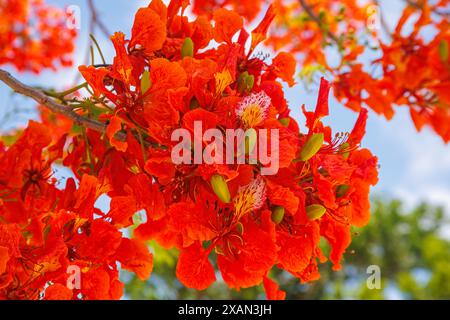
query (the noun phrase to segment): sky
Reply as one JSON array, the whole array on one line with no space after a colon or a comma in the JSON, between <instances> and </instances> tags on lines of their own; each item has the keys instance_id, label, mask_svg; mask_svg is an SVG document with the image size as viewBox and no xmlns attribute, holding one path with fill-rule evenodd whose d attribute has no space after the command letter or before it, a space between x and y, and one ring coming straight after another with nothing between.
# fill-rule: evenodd
<instances>
[{"instance_id":1,"label":"sky","mask_svg":"<svg viewBox=\"0 0 450 320\"><path fill-rule=\"evenodd\" d=\"M403 200L407 208L411 208L422 201L437 205L442 205L450 214L450 145L445 145L440 137L427 128L417 134L406 107L398 107L394 118L390 122L370 111L366 136L361 145L370 149L379 158L380 172L378 185L373 188L372 195L379 195L388 199L395 198ZM95 2L102 19L112 32L121 31L129 35L135 13L139 7L146 6L150 1L122 0L96 0ZM54 72L46 71L38 75L30 74L18 74L13 68L5 68L27 84L52 87L62 90L65 84L71 85L76 77L76 66ZM88 40L88 24L91 16L84 0L47 0L47 2L62 7L76 4L81 10L81 26L77 42L75 57L75 66L84 63ZM291 88L285 87L286 97L293 112L293 116L302 124L304 120L300 110L303 103L311 111L315 106L317 97L318 87L313 85L308 91L299 84ZM325 120L326 124L331 125L334 131L350 131L358 115L344 107L330 93L330 116ZM32 107L34 103L22 97L11 97L11 90L0 82L0 119L11 109L13 104ZM388 24L394 25L401 11L398 1L381 1ZM114 54L110 41L97 31L96 37L108 61L112 61ZM22 122L36 116L32 112L28 112L20 118ZM0 120L0 129L7 129L8 124ZM445 234L450 234L450 226L446 226Z\"/></svg>"}]
</instances>

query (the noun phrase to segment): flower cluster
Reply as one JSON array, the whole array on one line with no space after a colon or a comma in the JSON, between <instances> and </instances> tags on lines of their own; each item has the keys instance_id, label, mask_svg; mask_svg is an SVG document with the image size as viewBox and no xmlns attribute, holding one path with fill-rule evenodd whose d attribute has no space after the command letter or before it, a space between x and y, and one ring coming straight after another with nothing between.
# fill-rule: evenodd
<instances>
[{"instance_id":1,"label":"flower cluster","mask_svg":"<svg viewBox=\"0 0 450 320\"><path fill-rule=\"evenodd\" d=\"M391 29L390 22L384 17L381 6L370 1L344 0L310 0L290 1L284 0L268 1L262 0L243 3L236 1L196 0L194 4L195 12L205 14L226 4L248 19L255 19L255 11L271 2L276 7L277 15L274 26L265 44L277 50L283 49L293 53L302 66L301 75L306 79L312 78L317 71L329 73L335 84L335 95L345 106L358 112L365 106L389 120L394 116L397 106L408 106L415 128L419 131L425 126L432 128L447 144L450 140L450 103L448 95L450 91L450 56L449 52L450 40L450 26L448 18L449 0L433 1L408 1L395 26Z\"/></svg>"},{"instance_id":2,"label":"flower cluster","mask_svg":"<svg viewBox=\"0 0 450 320\"><path fill-rule=\"evenodd\" d=\"M356 111L360 110L361 105L367 105L377 113L384 115L387 119L391 119L395 113L394 106L407 106L416 129L419 131L426 125L430 126L447 144L450 140L450 57L449 53L450 37L450 24L444 20L437 23L432 20L433 7L426 5L418 15L417 9L409 8L405 9L391 36L391 44L381 44L382 57L373 63L374 67L381 71L381 76L377 77L365 71L361 63L353 62L351 69L343 68L338 72L336 82L336 97L348 107ZM426 40L421 34L426 28L435 28L436 34L431 41ZM413 31L408 34L408 28L406 24L412 22L415 15L417 19L413 25Z\"/></svg>"},{"instance_id":3,"label":"flower cluster","mask_svg":"<svg viewBox=\"0 0 450 320\"><path fill-rule=\"evenodd\" d=\"M77 33L75 28L68 27L68 21L73 18L61 10L48 5L42 0L5 0L0 3L0 14L2 21L0 28L0 65L7 64L12 64L20 71L29 71L38 72L45 68L51 68L55 69L60 66L69 66L73 63L71 55L74 49L74 41Z\"/></svg>"},{"instance_id":4,"label":"flower cluster","mask_svg":"<svg viewBox=\"0 0 450 320\"><path fill-rule=\"evenodd\" d=\"M191 21L184 14L186 7L184 1L173 1L167 6L160 0L154 0L146 7L137 11L129 40L119 31L111 37L116 53L113 64L104 66L80 66L79 70L92 89L92 96L78 102L74 109L80 115L106 124L105 133L74 126L67 135L56 129L59 122L44 115L48 130L33 121L15 145L2 148L0 180L0 297L26 297L107 299L120 297L122 285L117 278L117 263L145 279L152 271L152 257L144 243L151 239L166 248L177 248L180 252L175 275L187 287L204 290L216 280L216 269L230 288L239 289L263 284L269 299L283 299L284 293L270 277L270 271L277 266L305 282L319 279L318 264L330 260L335 270L340 269L343 255L351 241L351 226L365 226L369 219L369 188L377 182L377 158L359 146L365 132L367 111L363 108L351 133L335 133L321 121L328 115L329 82L322 79L315 112L303 109L308 129L303 133L293 116L284 95L282 82L293 86L296 63L290 54L281 52L272 59L254 53L256 48L264 39L275 12L270 7L259 25L250 34L244 29L242 16L232 11L218 8L213 15L213 22L203 15ZM175 164L172 158L174 130L182 128L194 134L194 122L201 122L204 129L278 130L279 170L273 175L262 175L263 163L249 162L253 139L246 140L244 163L209 163ZM52 164L71 168L76 179L68 179L63 190L58 189L52 176ZM67 265L75 265L81 268L81 289L65 288ZM112 199L107 213L97 209L94 202L102 195ZM323 236L331 248L328 258L318 244ZM210 141L194 135L194 143L204 148ZM137 212L145 212L145 222L138 224L134 218ZM123 237L122 230L134 226L131 239Z\"/></svg>"},{"instance_id":5,"label":"flower cluster","mask_svg":"<svg viewBox=\"0 0 450 320\"><path fill-rule=\"evenodd\" d=\"M145 279L150 275L152 268L152 256L143 242L138 240L125 238L119 230L104 218L104 214L93 206L101 194L107 191L108 186L102 186L96 176L84 175L77 188L75 180L71 178L67 180L64 190L59 189L51 167L61 158L66 137L53 142L49 129L43 125L32 121L19 139L7 149L2 143L0 157L0 193L1 197L0 214L0 299L41 299L45 293L45 299L117 299L121 297L123 284L118 280L117 262L121 263L122 267L135 272L140 278ZM79 270L83 281L81 286L69 289L68 285L70 267Z\"/></svg>"}]
</instances>

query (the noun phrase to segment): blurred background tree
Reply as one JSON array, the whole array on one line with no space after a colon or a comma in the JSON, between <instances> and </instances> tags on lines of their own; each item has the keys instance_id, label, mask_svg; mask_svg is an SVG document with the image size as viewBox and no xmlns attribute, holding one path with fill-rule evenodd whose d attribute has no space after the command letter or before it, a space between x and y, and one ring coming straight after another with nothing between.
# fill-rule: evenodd
<instances>
[{"instance_id":1,"label":"blurred background tree","mask_svg":"<svg viewBox=\"0 0 450 320\"><path fill-rule=\"evenodd\" d=\"M400 201L384 202L378 199L373 202L372 218L368 226L360 231L355 228L353 241L346 254L343 269L337 272L331 271L331 263L321 264L321 280L308 284L301 284L288 273L273 269L273 277L287 293L287 299L450 299L450 240L444 229L449 229L449 221L442 209L422 204L410 211L405 210ZM223 282L218 282L205 291L199 292L185 288L174 276L177 258L177 250L165 251L150 242L155 256L154 272L148 282L144 282L124 271L122 277L126 282L126 298L135 299L264 299L265 295L262 286L238 291L228 289ZM371 265L379 266L381 271L381 289L369 289L366 284L368 277L367 268ZM327 253L327 245L324 241L323 250Z\"/></svg>"}]
</instances>

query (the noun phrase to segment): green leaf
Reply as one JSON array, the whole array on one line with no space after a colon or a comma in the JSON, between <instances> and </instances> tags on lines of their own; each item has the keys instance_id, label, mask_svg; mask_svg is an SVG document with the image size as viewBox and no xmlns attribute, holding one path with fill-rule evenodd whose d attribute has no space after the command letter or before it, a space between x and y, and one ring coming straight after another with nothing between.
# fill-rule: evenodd
<instances>
[{"instance_id":1,"label":"green leaf","mask_svg":"<svg viewBox=\"0 0 450 320\"><path fill-rule=\"evenodd\" d=\"M72 127L72 130L71 130L73 134L81 134L82 132L82 126L78 125L79 124L74 123Z\"/></svg>"}]
</instances>

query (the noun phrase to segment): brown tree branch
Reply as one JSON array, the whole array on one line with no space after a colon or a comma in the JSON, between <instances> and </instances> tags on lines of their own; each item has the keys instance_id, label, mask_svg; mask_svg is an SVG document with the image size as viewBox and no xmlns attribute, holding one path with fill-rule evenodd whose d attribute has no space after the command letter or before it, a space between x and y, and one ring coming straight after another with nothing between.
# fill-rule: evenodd
<instances>
[{"instance_id":1,"label":"brown tree branch","mask_svg":"<svg viewBox=\"0 0 450 320\"><path fill-rule=\"evenodd\" d=\"M52 111L63 115L70 119L79 125L102 133L106 132L107 125L106 124L93 119L88 118L81 115L72 110L71 106L64 105L57 102L47 95L41 90L26 85L15 78L8 72L0 69L0 80L16 92L20 94L31 98L40 104L48 108ZM138 133L132 131L132 133L139 141L144 143L145 147L149 147L166 149L166 147L157 143L142 140ZM126 141L128 134L122 131L115 134L115 139L123 141Z\"/></svg>"},{"instance_id":2,"label":"brown tree branch","mask_svg":"<svg viewBox=\"0 0 450 320\"><path fill-rule=\"evenodd\" d=\"M52 111L63 115L72 120L76 123L90 129L100 132L106 132L106 124L100 122L95 120L84 117L73 111L71 107L59 103L54 100L48 96L42 91L40 90L26 85L15 78L8 72L0 69L0 80L16 92L20 94L31 98L40 104L44 105Z\"/></svg>"},{"instance_id":3,"label":"brown tree branch","mask_svg":"<svg viewBox=\"0 0 450 320\"><path fill-rule=\"evenodd\" d=\"M312 8L306 1L307 0L299 0L299 2L301 6L312 20L317 23L320 28L325 32L327 36L331 39L337 44L339 45L339 38L332 32L328 30L323 27L323 24L319 17L315 14Z\"/></svg>"}]
</instances>

